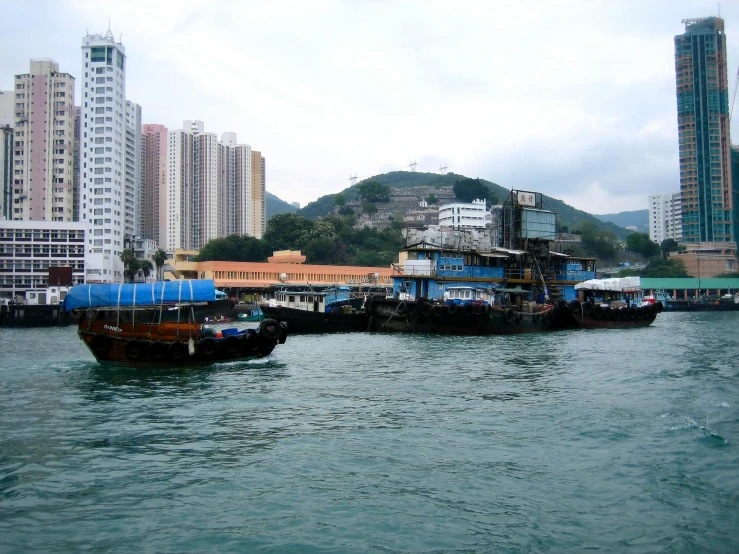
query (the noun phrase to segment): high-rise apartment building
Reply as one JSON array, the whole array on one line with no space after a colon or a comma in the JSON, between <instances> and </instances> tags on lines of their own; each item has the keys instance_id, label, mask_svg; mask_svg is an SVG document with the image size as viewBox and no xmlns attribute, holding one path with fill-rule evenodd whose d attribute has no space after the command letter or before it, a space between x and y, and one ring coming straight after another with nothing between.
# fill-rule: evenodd
<instances>
[{"instance_id":1,"label":"high-rise apartment building","mask_svg":"<svg viewBox=\"0 0 739 554\"><path fill-rule=\"evenodd\" d=\"M681 193L674 193L672 194L651 195L648 197L649 207L649 233L650 239L658 244L667 239L673 239L679 241L682 237L681 210Z\"/></svg>"},{"instance_id":2,"label":"high-rise apartment building","mask_svg":"<svg viewBox=\"0 0 739 554\"><path fill-rule=\"evenodd\" d=\"M169 131L168 135L166 248L171 251L177 248L196 250L202 248L208 241L234 234L261 237L263 233L264 205L264 160L259 152L253 153L249 145L238 143L235 133L224 133L220 142L214 133L205 133L202 121L184 121L182 129Z\"/></svg>"},{"instance_id":3,"label":"high-rise apartment building","mask_svg":"<svg viewBox=\"0 0 739 554\"><path fill-rule=\"evenodd\" d=\"M15 75L15 115L14 130L12 219L19 220L73 221L73 180L74 100L75 78L67 73L60 73L58 64L51 60L30 60L30 73Z\"/></svg>"},{"instance_id":4,"label":"high-rise apartment building","mask_svg":"<svg viewBox=\"0 0 739 554\"><path fill-rule=\"evenodd\" d=\"M679 142L682 225L682 242L732 242L736 240L735 199L731 177L726 41L723 19L715 17L684 20L685 33L674 38Z\"/></svg>"},{"instance_id":5,"label":"high-rise apartment building","mask_svg":"<svg viewBox=\"0 0 739 554\"><path fill-rule=\"evenodd\" d=\"M10 124L0 121L0 220L11 220L13 207L12 200L13 172L13 144L14 140L13 128Z\"/></svg>"},{"instance_id":6,"label":"high-rise apartment building","mask_svg":"<svg viewBox=\"0 0 739 554\"><path fill-rule=\"evenodd\" d=\"M81 192L80 221L86 224L86 280L94 282L120 282L123 277L123 267L119 257L124 247L127 232L135 232L135 193L129 189L127 150L127 110L125 89L126 73L126 58L124 45L116 42L110 30L104 35L94 34L85 36L82 41L81 112L81 145L80 150Z\"/></svg>"},{"instance_id":7,"label":"high-rise apartment building","mask_svg":"<svg viewBox=\"0 0 739 554\"><path fill-rule=\"evenodd\" d=\"M141 133L142 129L141 106L126 100L125 181L125 231L126 243L141 235L140 209L142 184L141 179Z\"/></svg>"},{"instance_id":8,"label":"high-rise apartment building","mask_svg":"<svg viewBox=\"0 0 739 554\"><path fill-rule=\"evenodd\" d=\"M252 207L251 220L249 224L250 231L246 233L260 239L266 231L266 159L257 151L252 151L252 178L251 182L252 194Z\"/></svg>"},{"instance_id":9,"label":"high-rise apartment building","mask_svg":"<svg viewBox=\"0 0 739 554\"><path fill-rule=\"evenodd\" d=\"M167 218L166 210L167 176L167 151L168 129L162 125L154 124L144 124L142 130L141 142L142 154L142 179L141 200L139 212L141 220L141 236L145 239L152 239L161 247L165 246L164 236Z\"/></svg>"}]
</instances>

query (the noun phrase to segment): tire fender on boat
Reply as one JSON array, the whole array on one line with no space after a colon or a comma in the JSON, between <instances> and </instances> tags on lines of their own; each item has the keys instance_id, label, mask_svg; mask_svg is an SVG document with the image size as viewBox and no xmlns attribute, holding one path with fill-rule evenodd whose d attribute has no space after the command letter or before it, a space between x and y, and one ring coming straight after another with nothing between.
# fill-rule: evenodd
<instances>
[{"instance_id":1,"label":"tire fender on boat","mask_svg":"<svg viewBox=\"0 0 739 554\"><path fill-rule=\"evenodd\" d=\"M511 308L507 308L504 313L503 320L504 318L504 322L508 324L512 322L515 318L515 314Z\"/></svg>"},{"instance_id":2,"label":"tire fender on boat","mask_svg":"<svg viewBox=\"0 0 739 554\"><path fill-rule=\"evenodd\" d=\"M187 343L180 341L175 341L170 344L169 349L169 353L172 359L177 360L183 359L188 352Z\"/></svg>"},{"instance_id":3,"label":"tire fender on boat","mask_svg":"<svg viewBox=\"0 0 739 554\"><path fill-rule=\"evenodd\" d=\"M471 303L465 303L463 307L464 311L467 316L474 316L475 314L475 305Z\"/></svg>"},{"instance_id":4,"label":"tire fender on boat","mask_svg":"<svg viewBox=\"0 0 739 554\"><path fill-rule=\"evenodd\" d=\"M203 339L198 343L198 347L202 354L207 356L211 355L215 353L217 344L215 339L209 337Z\"/></svg>"},{"instance_id":5,"label":"tire fender on boat","mask_svg":"<svg viewBox=\"0 0 739 554\"><path fill-rule=\"evenodd\" d=\"M517 324L521 324L523 320L523 314L520 312L519 312L515 314L515 320Z\"/></svg>"},{"instance_id":6,"label":"tire fender on boat","mask_svg":"<svg viewBox=\"0 0 739 554\"><path fill-rule=\"evenodd\" d=\"M433 307L432 303L424 302L420 307L420 311L421 315L426 317L427 316L431 314Z\"/></svg>"},{"instance_id":7,"label":"tire fender on boat","mask_svg":"<svg viewBox=\"0 0 739 554\"><path fill-rule=\"evenodd\" d=\"M436 305L434 305L432 309L432 313L436 316L440 316L442 314L443 310L443 309L442 305L438 304Z\"/></svg>"},{"instance_id":8,"label":"tire fender on boat","mask_svg":"<svg viewBox=\"0 0 739 554\"><path fill-rule=\"evenodd\" d=\"M103 334L96 334L92 339L90 343L91 350L97 354L105 354L110 346L110 340L108 336Z\"/></svg>"},{"instance_id":9,"label":"tire fender on boat","mask_svg":"<svg viewBox=\"0 0 739 554\"><path fill-rule=\"evenodd\" d=\"M144 347L144 343L140 341L136 340L130 340L126 345L124 349L126 356L131 360L136 360L140 358L143 353Z\"/></svg>"},{"instance_id":10,"label":"tire fender on boat","mask_svg":"<svg viewBox=\"0 0 739 554\"><path fill-rule=\"evenodd\" d=\"M453 302L454 303L448 304L448 310L450 315L451 315L457 312L459 308L459 306L458 304Z\"/></svg>"},{"instance_id":11,"label":"tire fender on boat","mask_svg":"<svg viewBox=\"0 0 739 554\"><path fill-rule=\"evenodd\" d=\"M150 344L149 349L149 354L152 359L156 361L163 359L167 353L167 346L165 342L157 341Z\"/></svg>"},{"instance_id":12,"label":"tire fender on boat","mask_svg":"<svg viewBox=\"0 0 739 554\"><path fill-rule=\"evenodd\" d=\"M283 332L283 327L280 326L279 322L273 319L266 319L260 323L259 330L260 335L266 339L271 341L275 341L279 339Z\"/></svg>"}]
</instances>

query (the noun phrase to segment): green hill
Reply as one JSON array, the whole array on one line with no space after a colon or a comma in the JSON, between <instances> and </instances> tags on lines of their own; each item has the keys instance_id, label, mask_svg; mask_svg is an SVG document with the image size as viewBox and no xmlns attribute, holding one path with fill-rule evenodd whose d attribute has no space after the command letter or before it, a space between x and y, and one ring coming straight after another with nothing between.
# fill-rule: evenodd
<instances>
[{"instance_id":1,"label":"green hill","mask_svg":"<svg viewBox=\"0 0 739 554\"><path fill-rule=\"evenodd\" d=\"M639 232L649 233L649 212L648 208L643 210L627 211L614 214L603 214L594 216L604 221L608 221L625 228L631 226L636 226Z\"/></svg>"},{"instance_id":2,"label":"green hill","mask_svg":"<svg viewBox=\"0 0 739 554\"><path fill-rule=\"evenodd\" d=\"M432 173L396 171L367 178L392 188L435 187L451 187L459 180L467 177L451 173L445 175ZM544 195L543 199L546 206L557 214L560 225L565 226L571 231L575 229L580 222L591 221L598 228L605 229L613 232L623 240L631 232L611 222L604 221L598 217L570 206L560 200ZM329 215L334 205L334 194L321 197L296 212L309 219ZM497 194L502 203L510 193L510 190L492 182L480 179L489 189ZM357 184L340 191L348 201L357 197L356 189Z\"/></svg>"},{"instance_id":3,"label":"green hill","mask_svg":"<svg viewBox=\"0 0 739 554\"><path fill-rule=\"evenodd\" d=\"M282 200L276 196L268 192L266 194L266 217L268 221L273 215L285 213L294 213L298 212L298 208Z\"/></svg>"}]
</instances>

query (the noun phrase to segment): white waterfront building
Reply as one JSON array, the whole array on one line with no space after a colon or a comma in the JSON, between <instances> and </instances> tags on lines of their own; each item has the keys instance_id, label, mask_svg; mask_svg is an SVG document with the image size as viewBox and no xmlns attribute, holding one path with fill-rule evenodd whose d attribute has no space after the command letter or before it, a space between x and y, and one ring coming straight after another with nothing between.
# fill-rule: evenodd
<instances>
[{"instance_id":1,"label":"white waterfront building","mask_svg":"<svg viewBox=\"0 0 739 554\"><path fill-rule=\"evenodd\" d=\"M39 221L0 221L0 297L10 299L24 297L27 290L45 288L47 284L49 267L71 267L74 285L84 283L85 249L85 226L83 222Z\"/></svg>"},{"instance_id":2,"label":"white waterfront building","mask_svg":"<svg viewBox=\"0 0 739 554\"><path fill-rule=\"evenodd\" d=\"M679 192L671 194L651 195L648 197L649 209L649 235L651 240L658 243L670 238L679 241L682 237L681 210L681 195Z\"/></svg>"},{"instance_id":3,"label":"white waterfront building","mask_svg":"<svg viewBox=\"0 0 739 554\"><path fill-rule=\"evenodd\" d=\"M86 282L119 282L123 280L123 265L119 258L127 238L132 239L136 231L136 183L140 182L140 176L136 175L140 162L140 108L135 105L127 106L125 85L126 79L126 58L124 46L115 39L110 29L105 35L87 34L82 41L81 95L80 164L81 179L80 219L86 226ZM127 129L138 125L138 129L132 141L127 140Z\"/></svg>"},{"instance_id":4,"label":"white waterfront building","mask_svg":"<svg viewBox=\"0 0 739 554\"><path fill-rule=\"evenodd\" d=\"M439 225L462 229L484 228L491 223L491 217L486 208L486 201L481 199L477 199L470 203L452 203L439 206Z\"/></svg>"}]
</instances>

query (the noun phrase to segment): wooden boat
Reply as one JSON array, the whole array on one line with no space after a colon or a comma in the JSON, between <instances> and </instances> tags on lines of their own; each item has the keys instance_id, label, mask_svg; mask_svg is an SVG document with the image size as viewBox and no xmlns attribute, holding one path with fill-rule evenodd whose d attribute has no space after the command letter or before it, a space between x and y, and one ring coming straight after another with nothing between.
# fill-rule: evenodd
<instances>
[{"instance_id":1,"label":"wooden boat","mask_svg":"<svg viewBox=\"0 0 739 554\"><path fill-rule=\"evenodd\" d=\"M218 337L214 330L197 322L192 309L189 320L181 320L184 311L181 306L194 305L215 298L213 281L183 281L136 284L105 284L79 285L71 289L63 304L64 310L81 312L78 334L98 362L120 362L128 364L211 364L216 362L257 358L269 355L277 345L286 342L287 326L270 319L262 321L258 329L223 329ZM172 313L167 311L172 304L181 307Z\"/></svg>"}]
</instances>

